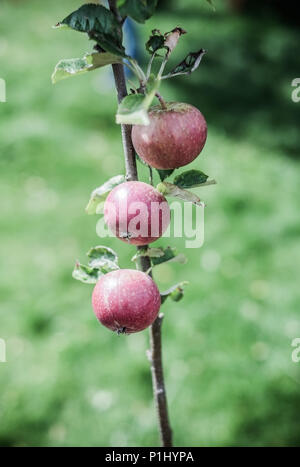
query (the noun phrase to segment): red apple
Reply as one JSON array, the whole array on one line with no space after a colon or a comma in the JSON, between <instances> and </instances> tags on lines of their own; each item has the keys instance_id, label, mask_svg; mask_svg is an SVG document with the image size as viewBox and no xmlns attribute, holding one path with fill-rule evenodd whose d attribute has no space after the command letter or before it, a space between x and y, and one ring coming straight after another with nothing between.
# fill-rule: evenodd
<instances>
[{"instance_id":1,"label":"red apple","mask_svg":"<svg viewBox=\"0 0 300 467\"><path fill-rule=\"evenodd\" d=\"M111 231L120 239L135 245L145 245L159 239L167 228L170 222L170 210L165 197L150 185L142 182L133 181L123 183L117 186L111 191L106 200L104 206L104 215L105 221Z\"/></svg>"},{"instance_id":2,"label":"red apple","mask_svg":"<svg viewBox=\"0 0 300 467\"><path fill-rule=\"evenodd\" d=\"M159 290L150 276L140 271L127 269L122 269L108 273L101 277L94 289L92 297L92 305L97 319L105 326L118 333L132 333L140 331L151 325L156 318L159 311L161 302Z\"/></svg>"},{"instance_id":3,"label":"red apple","mask_svg":"<svg viewBox=\"0 0 300 467\"><path fill-rule=\"evenodd\" d=\"M194 160L200 153L205 145L207 134L207 124L201 112L193 106L188 104L171 102L166 104L167 108L164 109L160 106L155 106L150 109L149 114L150 123L148 126L140 125L133 126L132 131L132 139L134 147L138 155L149 165L158 169L174 169L188 164Z\"/></svg>"}]
</instances>

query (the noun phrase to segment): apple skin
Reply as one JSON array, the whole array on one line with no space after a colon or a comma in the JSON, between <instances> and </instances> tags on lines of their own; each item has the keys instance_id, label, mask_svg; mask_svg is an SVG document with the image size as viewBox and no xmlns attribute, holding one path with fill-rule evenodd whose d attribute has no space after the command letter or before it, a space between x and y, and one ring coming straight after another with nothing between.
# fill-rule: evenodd
<instances>
[{"instance_id":1,"label":"apple skin","mask_svg":"<svg viewBox=\"0 0 300 467\"><path fill-rule=\"evenodd\" d=\"M150 276L140 271L128 269L121 269L109 273L101 277L94 288L92 296L92 304L94 312L97 318L103 325L119 334L128 334L141 331L151 325L156 318L160 308L161 302L159 290Z\"/></svg>"},{"instance_id":2,"label":"apple skin","mask_svg":"<svg viewBox=\"0 0 300 467\"><path fill-rule=\"evenodd\" d=\"M109 194L104 205L104 218L107 225L114 235L123 241L131 244L140 246L149 244L160 238L170 223L170 210L165 197L150 185L137 181L132 181L123 183L115 187ZM134 223L134 219L137 215L140 220L135 227Z\"/></svg>"},{"instance_id":3,"label":"apple skin","mask_svg":"<svg viewBox=\"0 0 300 467\"><path fill-rule=\"evenodd\" d=\"M132 129L132 139L134 147L138 155L149 165L158 169L174 169L188 164L194 160L201 152L205 144L207 136L207 124L201 112L193 106L188 104L170 102L166 103L167 109L157 106L150 108L149 114L150 124L146 126L144 125L134 125Z\"/></svg>"}]
</instances>

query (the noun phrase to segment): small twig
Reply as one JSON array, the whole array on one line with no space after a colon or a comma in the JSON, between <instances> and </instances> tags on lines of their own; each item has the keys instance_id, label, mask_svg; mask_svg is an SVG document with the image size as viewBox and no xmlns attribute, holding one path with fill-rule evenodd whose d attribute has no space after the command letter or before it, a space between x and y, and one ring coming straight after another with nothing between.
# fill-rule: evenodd
<instances>
[{"instance_id":1,"label":"small twig","mask_svg":"<svg viewBox=\"0 0 300 467\"><path fill-rule=\"evenodd\" d=\"M151 166L149 164L148 168L149 166L149 177L150 183L153 187L153 170Z\"/></svg>"}]
</instances>

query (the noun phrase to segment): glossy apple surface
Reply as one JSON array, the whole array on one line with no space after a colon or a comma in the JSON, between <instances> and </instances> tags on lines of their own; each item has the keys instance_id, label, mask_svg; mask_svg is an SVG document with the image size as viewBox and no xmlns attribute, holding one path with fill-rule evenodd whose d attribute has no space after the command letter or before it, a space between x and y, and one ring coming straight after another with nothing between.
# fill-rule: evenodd
<instances>
[{"instance_id":1,"label":"glossy apple surface","mask_svg":"<svg viewBox=\"0 0 300 467\"><path fill-rule=\"evenodd\" d=\"M143 330L153 323L156 318L159 311L161 302L159 290L150 276L140 271L128 269L121 269L109 273L101 277L94 289L92 297L92 304L94 312L98 320L106 327L118 333L134 333Z\"/></svg>"},{"instance_id":2,"label":"glossy apple surface","mask_svg":"<svg viewBox=\"0 0 300 467\"><path fill-rule=\"evenodd\" d=\"M117 237L126 242L136 245L146 245L160 238L167 228L170 222L170 210L165 197L150 185L142 182L133 181L123 183L117 186L111 191L106 200L104 206L104 215L105 221L109 228Z\"/></svg>"},{"instance_id":3,"label":"glossy apple surface","mask_svg":"<svg viewBox=\"0 0 300 467\"><path fill-rule=\"evenodd\" d=\"M132 129L132 139L134 147L138 155L149 165L158 169L172 169L187 165L195 159L201 152L205 144L207 136L207 124L202 114L198 109L191 105L183 103L175 103L171 102L166 104L168 109L162 109L161 106L155 106L150 109L149 115L150 123L148 126L140 125L134 125Z\"/></svg>"}]
</instances>

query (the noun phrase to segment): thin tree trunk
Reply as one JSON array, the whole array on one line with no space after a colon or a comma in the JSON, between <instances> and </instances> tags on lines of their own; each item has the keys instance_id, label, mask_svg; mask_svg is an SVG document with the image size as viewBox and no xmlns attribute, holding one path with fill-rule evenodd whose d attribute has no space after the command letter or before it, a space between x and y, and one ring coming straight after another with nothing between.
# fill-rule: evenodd
<instances>
[{"instance_id":1,"label":"thin tree trunk","mask_svg":"<svg viewBox=\"0 0 300 467\"><path fill-rule=\"evenodd\" d=\"M164 315L160 314L150 328L150 349L147 354L151 365L153 391L157 412L160 436L161 445L167 447L172 447L172 431L169 423L167 400L164 379L162 360L161 326ZM121 125L126 171L126 180L131 181L138 180L135 152L133 146L131 138L131 125ZM119 64L112 65L119 103L127 94L126 84L123 65ZM151 266L149 257L141 257L139 267L144 272L148 271ZM110 1L110 6L113 12L111 3L115 3Z\"/></svg>"}]
</instances>

